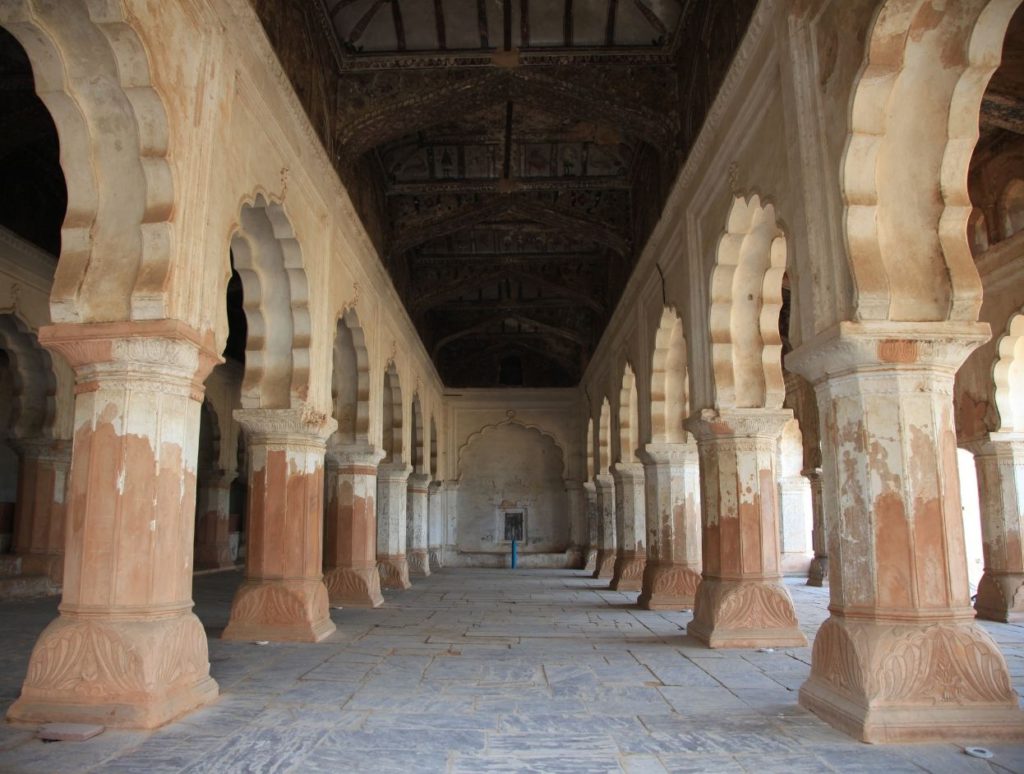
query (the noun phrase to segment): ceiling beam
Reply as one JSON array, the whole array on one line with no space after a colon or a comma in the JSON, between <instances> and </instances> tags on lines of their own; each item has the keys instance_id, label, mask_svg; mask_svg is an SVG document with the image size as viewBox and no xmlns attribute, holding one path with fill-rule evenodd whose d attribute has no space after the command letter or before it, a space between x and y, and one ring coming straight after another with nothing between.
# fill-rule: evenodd
<instances>
[{"instance_id":1,"label":"ceiling beam","mask_svg":"<svg viewBox=\"0 0 1024 774\"><path fill-rule=\"evenodd\" d=\"M503 266L497 270L482 274L478 271L466 271L463 275L443 283L430 283L431 292L418 294L412 301L412 311L415 316L436 308L470 292L493 286L507 280L534 286L552 295L543 298L524 301L504 298L464 302L466 310L477 308L482 304L497 307L519 304L527 305L537 301L539 306L552 305L559 307L569 304L584 306L600 314L604 312L604 304L579 287L567 285L526 269Z\"/></svg>"},{"instance_id":2,"label":"ceiling beam","mask_svg":"<svg viewBox=\"0 0 1024 774\"><path fill-rule=\"evenodd\" d=\"M990 91L983 97L981 109L981 125L1005 129L1019 135L1024 135L1024 100L1016 96Z\"/></svg>"},{"instance_id":3,"label":"ceiling beam","mask_svg":"<svg viewBox=\"0 0 1024 774\"><path fill-rule=\"evenodd\" d=\"M413 268L445 264L490 263L508 265L539 263L603 263L608 260L603 253L484 253L462 254L415 254L409 257Z\"/></svg>"},{"instance_id":4,"label":"ceiling beam","mask_svg":"<svg viewBox=\"0 0 1024 774\"><path fill-rule=\"evenodd\" d=\"M571 342L585 350L589 345L579 333L563 327L548 325L524 315L518 314L501 314L492 316L470 327L448 335L440 339L433 347L431 353L435 359L442 349L455 341L477 334L483 334L493 338L514 338L525 337L536 338L548 335ZM487 332L487 328L497 323L507 320L513 320L524 325L533 327L537 331L515 332Z\"/></svg>"},{"instance_id":5,"label":"ceiling beam","mask_svg":"<svg viewBox=\"0 0 1024 774\"><path fill-rule=\"evenodd\" d=\"M504 194L517 192L579 190L614 190L629 191L632 187L630 182L623 177L597 176L588 177L584 176L567 177L554 178L514 178L506 182L498 179L453 179L392 183L385 192L385 196L410 195L418 196L439 193L500 193Z\"/></svg>"}]
</instances>

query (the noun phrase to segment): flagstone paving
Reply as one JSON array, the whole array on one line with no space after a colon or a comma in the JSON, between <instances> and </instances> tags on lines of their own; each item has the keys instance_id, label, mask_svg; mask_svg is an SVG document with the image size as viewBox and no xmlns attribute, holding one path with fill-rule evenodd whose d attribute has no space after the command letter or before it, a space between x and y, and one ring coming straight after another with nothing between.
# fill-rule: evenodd
<instances>
[{"instance_id":1,"label":"flagstone paving","mask_svg":"<svg viewBox=\"0 0 1024 774\"><path fill-rule=\"evenodd\" d=\"M868 746L840 734L797 705L797 690L809 671L810 648L714 652L684 635L690 613L657 613L635 608L636 593L617 593L577 571L445 569L404 592L385 592L386 607L376 610L331 610L339 631L322 644L251 644L219 640L240 575L233 572L195 578L196 610L210 634L211 671L222 689L219 701L155 732L108 731L86 742L42 743L28 726L0 726L0 771L13 772L386 772L759 772L1023 772L1024 745L986 744L996 755L990 762L965 756L959 744ZM56 612L56 599L0 604L5 636L0 639L0 699L4 708L17 696L33 641ZM1024 688L1024 625L985 624L1002 648L1019 692ZM801 623L810 640L826 615L827 591L789 582Z\"/></svg>"}]
</instances>

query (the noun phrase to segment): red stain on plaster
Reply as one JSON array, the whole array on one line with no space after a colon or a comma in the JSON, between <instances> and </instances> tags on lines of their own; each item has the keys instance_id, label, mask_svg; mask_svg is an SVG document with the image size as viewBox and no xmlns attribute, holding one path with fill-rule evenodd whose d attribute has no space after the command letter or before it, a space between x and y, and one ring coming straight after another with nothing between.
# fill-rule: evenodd
<instances>
[{"instance_id":1,"label":"red stain on plaster","mask_svg":"<svg viewBox=\"0 0 1024 774\"><path fill-rule=\"evenodd\" d=\"M917 582L919 593L918 604L923 607L947 607L950 601L948 597L949 581L947 570L946 545L944 531L944 516L941 502L936 497L915 505L914 532L917 566Z\"/></svg>"},{"instance_id":2,"label":"red stain on plaster","mask_svg":"<svg viewBox=\"0 0 1024 774\"><path fill-rule=\"evenodd\" d=\"M911 538L903 502L898 492L885 492L875 500L875 537L877 564L876 569L878 604L883 607L907 609L911 607L909 568L911 564Z\"/></svg>"},{"instance_id":3,"label":"red stain on plaster","mask_svg":"<svg viewBox=\"0 0 1024 774\"><path fill-rule=\"evenodd\" d=\"M736 564L742 573L759 573L761 565L761 496L757 494L751 502L741 503L739 507L740 543L735 544L732 550L738 560Z\"/></svg>"}]
</instances>

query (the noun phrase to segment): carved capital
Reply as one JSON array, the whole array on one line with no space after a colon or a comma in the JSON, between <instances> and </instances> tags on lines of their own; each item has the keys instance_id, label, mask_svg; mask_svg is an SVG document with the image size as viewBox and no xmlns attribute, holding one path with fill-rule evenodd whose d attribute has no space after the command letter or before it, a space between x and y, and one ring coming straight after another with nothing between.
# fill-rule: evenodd
<instances>
[{"instance_id":1,"label":"carved capital","mask_svg":"<svg viewBox=\"0 0 1024 774\"><path fill-rule=\"evenodd\" d=\"M766 440L774 443L780 435L785 424L793 418L793 413L788 409L759 409L705 409L697 416L689 418L685 423L688 430L693 433L699 443L725 441L739 438L743 439Z\"/></svg>"},{"instance_id":2,"label":"carved capital","mask_svg":"<svg viewBox=\"0 0 1024 774\"><path fill-rule=\"evenodd\" d=\"M666 443L662 444L647 444L640 450L638 455L645 466L682 466L688 464L697 464L698 458L698 451L696 443L691 443L681 444Z\"/></svg>"},{"instance_id":3,"label":"carved capital","mask_svg":"<svg viewBox=\"0 0 1024 774\"><path fill-rule=\"evenodd\" d=\"M251 444L257 444L286 447L303 446L312 446L319 449L324 449L328 438L337 428L337 421L326 414L315 410L308 406L298 408L280 409L235 409L232 415L245 430Z\"/></svg>"}]
</instances>

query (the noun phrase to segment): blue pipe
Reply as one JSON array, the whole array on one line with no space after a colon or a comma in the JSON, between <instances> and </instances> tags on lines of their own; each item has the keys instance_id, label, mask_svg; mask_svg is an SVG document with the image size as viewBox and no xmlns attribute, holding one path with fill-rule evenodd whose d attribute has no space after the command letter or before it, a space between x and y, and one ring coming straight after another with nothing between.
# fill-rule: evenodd
<instances>
[{"instance_id":1,"label":"blue pipe","mask_svg":"<svg viewBox=\"0 0 1024 774\"><path fill-rule=\"evenodd\" d=\"M513 540L511 544L511 568L516 570L518 557L517 542L516 540Z\"/></svg>"}]
</instances>

